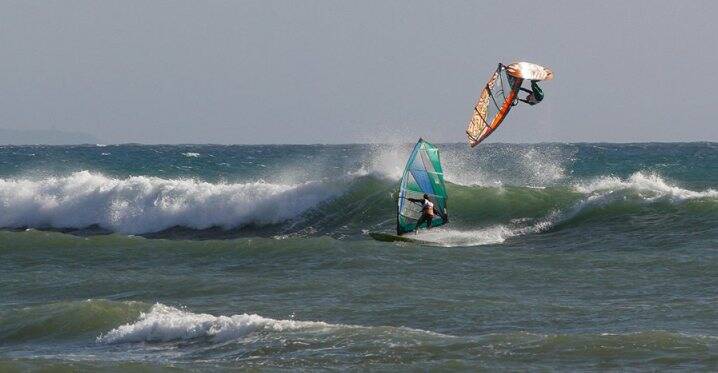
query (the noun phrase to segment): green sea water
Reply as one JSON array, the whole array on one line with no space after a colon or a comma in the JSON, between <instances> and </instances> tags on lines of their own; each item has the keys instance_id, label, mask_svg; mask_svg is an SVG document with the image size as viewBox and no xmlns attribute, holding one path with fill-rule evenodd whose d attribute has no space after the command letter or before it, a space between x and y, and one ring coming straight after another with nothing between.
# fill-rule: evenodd
<instances>
[{"instance_id":1,"label":"green sea water","mask_svg":"<svg viewBox=\"0 0 718 373\"><path fill-rule=\"evenodd\" d=\"M718 360L718 143L678 144L489 144L470 151L464 144L439 144L447 183L450 224L415 236L434 245L372 241L368 232L391 232L395 226L395 198L403 163L413 145L211 146L146 146L0 147L0 371L220 371L236 369L427 370L657 370L716 371Z\"/></svg>"}]
</instances>

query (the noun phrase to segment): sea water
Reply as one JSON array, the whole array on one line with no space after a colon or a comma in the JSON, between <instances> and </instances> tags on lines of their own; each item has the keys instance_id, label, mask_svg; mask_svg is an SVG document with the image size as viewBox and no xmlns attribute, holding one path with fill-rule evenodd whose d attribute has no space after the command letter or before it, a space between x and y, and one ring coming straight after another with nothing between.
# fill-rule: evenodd
<instances>
[{"instance_id":1,"label":"sea water","mask_svg":"<svg viewBox=\"0 0 718 373\"><path fill-rule=\"evenodd\" d=\"M416 236L436 246L373 241L367 234L372 231L391 233L395 228L396 190L411 145L119 146L3 146L0 154L0 370L220 370L240 368L422 370L427 369L486 370L718 369L718 143L664 143L660 144L483 144L473 150L462 144L439 144L447 183L450 224Z\"/></svg>"}]
</instances>

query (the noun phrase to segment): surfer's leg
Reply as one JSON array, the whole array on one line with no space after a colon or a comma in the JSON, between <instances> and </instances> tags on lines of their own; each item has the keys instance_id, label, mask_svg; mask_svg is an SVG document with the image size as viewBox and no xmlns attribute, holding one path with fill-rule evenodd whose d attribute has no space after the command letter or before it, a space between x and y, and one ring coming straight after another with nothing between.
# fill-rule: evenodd
<instances>
[{"instance_id":1,"label":"surfer's leg","mask_svg":"<svg viewBox=\"0 0 718 373\"><path fill-rule=\"evenodd\" d=\"M416 227L416 231L418 232L420 225L427 219L425 214L422 214L420 218L417 220Z\"/></svg>"},{"instance_id":2,"label":"surfer's leg","mask_svg":"<svg viewBox=\"0 0 718 373\"><path fill-rule=\"evenodd\" d=\"M544 97L543 91L542 90L538 84L536 80L531 82L532 94L535 99L537 103L542 101Z\"/></svg>"},{"instance_id":3,"label":"surfer's leg","mask_svg":"<svg viewBox=\"0 0 718 373\"><path fill-rule=\"evenodd\" d=\"M431 229L431 226L433 218L432 216L428 216L426 219L427 223L427 229Z\"/></svg>"}]
</instances>

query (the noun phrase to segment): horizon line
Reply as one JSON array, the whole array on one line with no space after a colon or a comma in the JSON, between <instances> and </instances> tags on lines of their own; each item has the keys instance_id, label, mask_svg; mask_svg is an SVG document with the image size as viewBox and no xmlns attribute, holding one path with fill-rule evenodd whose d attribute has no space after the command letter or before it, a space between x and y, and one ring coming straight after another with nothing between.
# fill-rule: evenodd
<instances>
[{"instance_id":1,"label":"horizon line","mask_svg":"<svg viewBox=\"0 0 718 373\"><path fill-rule=\"evenodd\" d=\"M55 144L0 144L0 147L6 147L43 146L52 147L75 146L99 147L110 146L335 146L358 145L398 145L413 144L414 142L362 142L340 143L238 143L234 144L212 143L143 143L137 142L115 143L101 143ZM618 141L614 142L606 141L572 141L568 142L554 141L528 142L488 142L484 145L494 144L499 145L530 145L553 144L578 145L583 144L718 144L718 141L694 140L689 141ZM443 144L447 145L464 144L469 145L465 142L433 142L436 144Z\"/></svg>"}]
</instances>

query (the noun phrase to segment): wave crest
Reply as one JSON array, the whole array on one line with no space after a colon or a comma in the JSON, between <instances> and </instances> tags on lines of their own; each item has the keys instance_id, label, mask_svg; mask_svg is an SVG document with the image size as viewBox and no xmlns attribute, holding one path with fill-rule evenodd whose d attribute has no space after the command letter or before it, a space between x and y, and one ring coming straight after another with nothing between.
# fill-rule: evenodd
<instances>
[{"instance_id":1,"label":"wave crest","mask_svg":"<svg viewBox=\"0 0 718 373\"><path fill-rule=\"evenodd\" d=\"M0 227L79 230L96 227L112 232L152 236L189 237L229 237L243 234L280 237L295 235L307 236L328 235L337 238L361 235L362 230L393 230L395 214L396 181L377 171L365 170L367 174L361 172L339 178L297 183L274 183L259 181L240 183L212 183L189 179L169 179L141 176L119 179L85 171L74 173L68 176L42 179L0 179ZM656 174L637 172L625 179L609 176L570 186L524 187L470 187L448 183L452 225L427 233L426 239L447 246L469 246L501 243L510 237L543 232L566 222L591 216L595 210L601 217L608 212L614 214L647 213L636 207L647 206L657 212L684 205L684 201L695 201L710 208L718 199L718 191L711 189L695 191L672 184ZM201 234L196 231L208 229Z\"/></svg>"},{"instance_id":2,"label":"wave crest","mask_svg":"<svg viewBox=\"0 0 718 373\"><path fill-rule=\"evenodd\" d=\"M403 327L375 327L355 325L333 324L317 321L278 320L264 317L256 314L243 314L228 316L215 316L208 314L198 314L158 303L153 306L149 312L142 313L136 322L125 324L97 337L96 342L102 343L166 342L202 338L207 338L216 343L243 338L257 332L288 332L297 331L317 333L337 333L347 329L362 331L367 335L375 335L372 331L385 330L390 334L399 335L405 334L414 335L449 337L445 335L428 331Z\"/></svg>"},{"instance_id":3,"label":"wave crest","mask_svg":"<svg viewBox=\"0 0 718 373\"><path fill-rule=\"evenodd\" d=\"M54 177L36 181L27 179L11 180L0 179L0 226L11 228L31 227L74 228L83 228L95 225L118 233L137 234L156 232L176 226L204 229L216 226L231 228L249 224L277 223L296 216L320 203L340 194L343 189L342 183L307 182L296 184L276 184L259 181L246 183L211 183L188 179L168 179L140 176L118 179L82 170L65 177Z\"/></svg>"},{"instance_id":4,"label":"wave crest","mask_svg":"<svg viewBox=\"0 0 718 373\"><path fill-rule=\"evenodd\" d=\"M670 184L663 179L660 175L653 173L645 173L640 171L633 174L626 180L611 176L599 178L586 184L579 184L574 186L575 190L581 193L587 194L591 194L599 192L610 192L622 190L629 190L641 193L641 196L649 200L660 198L668 198L674 200L683 200L705 198L718 198L718 191L711 189L699 192L686 189Z\"/></svg>"},{"instance_id":5,"label":"wave crest","mask_svg":"<svg viewBox=\"0 0 718 373\"><path fill-rule=\"evenodd\" d=\"M198 314L157 303L152 308L149 312L141 314L138 321L120 326L97 338L97 342L106 343L151 342L163 342L192 339L204 337L209 338L216 342L221 342L241 338L259 330L279 331L290 330L310 330L319 331L339 326L321 322L286 320L278 320L267 318L254 314L245 314L229 316L215 316L208 314Z\"/></svg>"}]
</instances>

